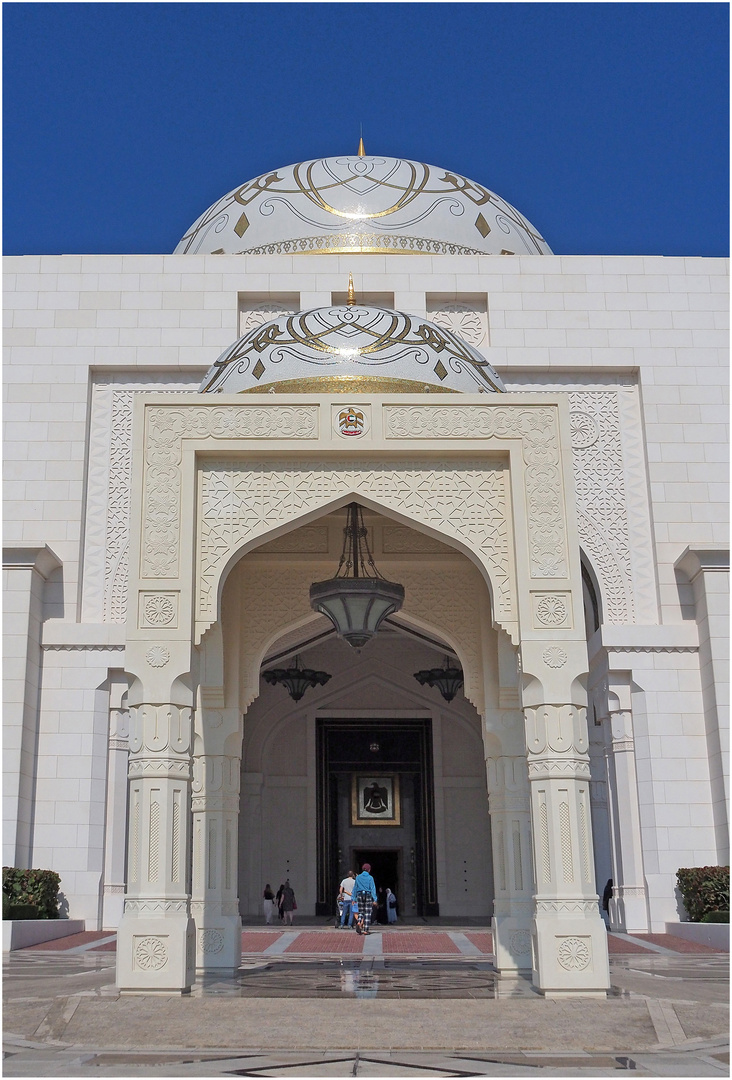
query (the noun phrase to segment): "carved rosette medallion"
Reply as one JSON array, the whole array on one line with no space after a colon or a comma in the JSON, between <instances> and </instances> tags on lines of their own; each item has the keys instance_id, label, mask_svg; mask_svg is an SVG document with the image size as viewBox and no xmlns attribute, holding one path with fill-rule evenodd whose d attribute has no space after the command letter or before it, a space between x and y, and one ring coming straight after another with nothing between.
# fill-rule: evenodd
<instances>
[{"instance_id":1,"label":"carved rosette medallion","mask_svg":"<svg viewBox=\"0 0 732 1080\"><path fill-rule=\"evenodd\" d=\"M600 434L598 426L594 418L590 413L580 410L572 410L570 414L570 425L572 445L574 450L587 449L595 444L599 438Z\"/></svg>"},{"instance_id":2,"label":"carved rosette medallion","mask_svg":"<svg viewBox=\"0 0 732 1080\"><path fill-rule=\"evenodd\" d=\"M137 967L146 971L154 971L162 969L166 965L168 958L167 947L161 938L149 936L137 940L134 951L134 959Z\"/></svg>"},{"instance_id":3,"label":"carved rosette medallion","mask_svg":"<svg viewBox=\"0 0 732 1080\"><path fill-rule=\"evenodd\" d=\"M569 617L568 598L566 594L550 593L534 594L534 608L536 625L540 627L557 628L569 626Z\"/></svg>"},{"instance_id":4,"label":"carved rosette medallion","mask_svg":"<svg viewBox=\"0 0 732 1080\"><path fill-rule=\"evenodd\" d=\"M170 594L160 593L158 594L142 594L140 598L141 604L141 622L143 626L152 627L174 627L176 622L176 597Z\"/></svg>"},{"instance_id":5,"label":"carved rosette medallion","mask_svg":"<svg viewBox=\"0 0 732 1080\"><path fill-rule=\"evenodd\" d=\"M531 938L529 932L524 930L519 930L512 933L509 938L508 947L511 954L515 956L527 955L531 950Z\"/></svg>"},{"instance_id":6,"label":"carved rosette medallion","mask_svg":"<svg viewBox=\"0 0 732 1080\"><path fill-rule=\"evenodd\" d=\"M201 951L205 954L218 954L224 949L224 938L219 929L209 928L199 931L199 940Z\"/></svg>"},{"instance_id":7,"label":"carved rosette medallion","mask_svg":"<svg viewBox=\"0 0 732 1080\"><path fill-rule=\"evenodd\" d=\"M161 645L155 645L148 650L145 655L147 663L154 668L160 668L165 666L170 660L170 653L168 649Z\"/></svg>"},{"instance_id":8,"label":"carved rosette medallion","mask_svg":"<svg viewBox=\"0 0 732 1080\"><path fill-rule=\"evenodd\" d=\"M440 308L430 312L429 317L435 324L451 331L475 347L479 347L483 342L486 331L486 327L480 313L466 303L456 302L444 302Z\"/></svg>"},{"instance_id":9,"label":"carved rosette medallion","mask_svg":"<svg viewBox=\"0 0 732 1080\"><path fill-rule=\"evenodd\" d=\"M567 662L568 656L564 649L558 646L551 646L543 651L542 658L547 667L554 669L561 668Z\"/></svg>"},{"instance_id":10,"label":"carved rosette medallion","mask_svg":"<svg viewBox=\"0 0 732 1080\"><path fill-rule=\"evenodd\" d=\"M586 969L590 965L591 955L590 949L587 943L588 939L584 939L577 937L558 938L557 960L561 967L568 971L574 970L578 971Z\"/></svg>"}]
</instances>

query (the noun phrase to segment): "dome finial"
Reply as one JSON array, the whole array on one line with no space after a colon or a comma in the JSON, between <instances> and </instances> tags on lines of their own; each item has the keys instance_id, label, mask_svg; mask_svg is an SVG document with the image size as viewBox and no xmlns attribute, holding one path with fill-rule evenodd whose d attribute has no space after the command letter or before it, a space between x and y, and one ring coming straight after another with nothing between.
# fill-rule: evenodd
<instances>
[{"instance_id":1,"label":"dome finial","mask_svg":"<svg viewBox=\"0 0 732 1080\"><path fill-rule=\"evenodd\" d=\"M366 155L363 139L363 129L361 124L360 137L358 151L358 156L361 157L367 156Z\"/></svg>"},{"instance_id":2,"label":"dome finial","mask_svg":"<svg viewBox=\"0 0 732 1080\"><path fill-rule=\"evenodd\" d=\"M349 272L348 290L347 299L347 306L355 306L356 302L355 290L353 282L352 273Z\"/></svg>"}]
</instances>

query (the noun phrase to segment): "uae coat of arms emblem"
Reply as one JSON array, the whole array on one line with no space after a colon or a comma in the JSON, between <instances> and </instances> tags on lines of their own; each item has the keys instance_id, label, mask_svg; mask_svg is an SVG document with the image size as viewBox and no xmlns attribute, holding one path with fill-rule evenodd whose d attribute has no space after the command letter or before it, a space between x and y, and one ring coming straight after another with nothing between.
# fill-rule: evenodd
<instances>
[{"instance_id":1,"label":"uae coat of arms emblem","mask_svg":"<svg viewBox=\"0 0 732 1080\"><path fill-rule=\"evenodd\" d=\"M363 412L353 407L348 407L339 412L338 417L338 423L340 434L351 437L357 437L363 435L365 428L365 417Z\"/></svg>"}]
</instances>

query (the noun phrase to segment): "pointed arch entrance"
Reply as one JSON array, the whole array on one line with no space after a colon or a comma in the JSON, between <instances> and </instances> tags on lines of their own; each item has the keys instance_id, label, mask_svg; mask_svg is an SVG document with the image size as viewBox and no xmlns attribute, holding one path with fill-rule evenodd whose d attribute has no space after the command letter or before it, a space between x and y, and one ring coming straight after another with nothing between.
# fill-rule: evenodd
<instances>
[{"instance_id":1,"label":"pointed arch entrance","mask_svg":"<svg viewBox=\"0 0 732 1080\"><path fill-rule=\"evenodd\" d=\"M579 547L571 492L569 423L565 403L545 395L520 394L489 401L474 394L444 405L425 395L370 398L362 404L371 422L356 450L342 441L330 418L343 402L322 396L195 399L151 396L138 403L133 471L131 549L140 553L131 570L126 662L130 679L130 836L128 888L118 945L118 983L123 990L158 989L186 991L194 976L196 951L223 954L222 932L208 919L207 882L232 881L230 835L237 798L232 789L232 758L242 741L240 697L227 697L222 631L225 609L221 588L227 572L243 553L319 517L326 510L355 499L464 551L491 592L488 619L513 647L498 649L498 667L506 672L519 661L520 676L501 704L516 751L497 762L507 889L528 891L523 909L509 905L495 918L498 953L507 927L506 954L530 956L535 986L544 993L602 992L608 985L606 936L598 913L589 827L586 698L587 649L584 635ZM466 695L485 716L485 656L479 651L476 664L463 655ZM535 887L523 870L528 843L510 845L526 814L522 767L527 761ZM218 897L220 917L234 919L235 886L224 885ZM193 876L189 853L189 808L193 813ZM196 829L201 822L202 857L196 858Z\"/></svg>"}]
</instances>

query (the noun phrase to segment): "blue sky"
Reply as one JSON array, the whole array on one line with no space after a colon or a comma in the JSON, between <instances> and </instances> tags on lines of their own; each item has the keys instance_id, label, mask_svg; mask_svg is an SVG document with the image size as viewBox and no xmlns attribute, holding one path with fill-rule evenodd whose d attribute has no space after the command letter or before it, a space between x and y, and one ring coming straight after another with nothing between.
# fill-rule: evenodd
<instances>
[{"instance_id":1,"label":"blue sky","mask_svg":"<svg viewBox=\"0 0 732 1080\"><path fill-rule=\"evenodd\" d=\"M471 4L4 3L4 249L7 253L170 252L195 218L226 191L263 172L291 162L356 150L362 122L367 152L412 158L450 169L484 184L518 207L541 230L556 253L719 255L728 254L728 8L726 3Z\"/></svg>"}]
</instances>

